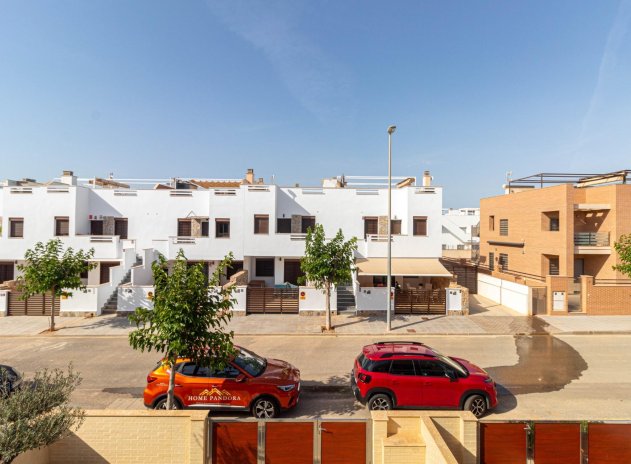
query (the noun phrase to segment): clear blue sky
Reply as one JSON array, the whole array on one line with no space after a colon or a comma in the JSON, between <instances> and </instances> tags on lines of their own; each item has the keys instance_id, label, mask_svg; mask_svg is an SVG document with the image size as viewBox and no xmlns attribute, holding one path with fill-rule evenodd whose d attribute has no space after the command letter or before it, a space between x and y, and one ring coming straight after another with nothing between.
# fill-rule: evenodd
<instances>
[{"instance_id":1,"label":"clear blue sky","mask_svg":"<svg viewBox=\"0 0 631 464\"><path fill-rule=\"evenodd\" d=\"M397 124L393 147L394 175L418 175L430 168L437 184L445 186L445 207L476 206L480 197L497 194L508 170L516 177L544 171L601 172L631 167L631 1L374 1L106 1L0 0L0 178L51 178L70 168L81 176L154 177L189 176L240 179L249 166L268 181L273 174L280 185L318 184L322 176L387 174L387 125Z\"/></svg>"}]
</instances>

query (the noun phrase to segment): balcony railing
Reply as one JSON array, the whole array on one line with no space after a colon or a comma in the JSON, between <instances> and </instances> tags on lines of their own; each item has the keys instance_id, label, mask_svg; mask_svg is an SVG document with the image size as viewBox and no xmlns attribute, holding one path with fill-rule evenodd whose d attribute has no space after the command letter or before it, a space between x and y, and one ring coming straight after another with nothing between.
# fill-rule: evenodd
<instances>
[{"instance_id":1,"label":"balcony railing","mask_svg":"<svg viewBox=\"0 0 631 464\"><path fill-rule=\"evenodd\" d=\"M610 246L610 232L576 232L574 235L574 242L575 246L604 246L602 247Z\"/></svg>"}]
</instances>

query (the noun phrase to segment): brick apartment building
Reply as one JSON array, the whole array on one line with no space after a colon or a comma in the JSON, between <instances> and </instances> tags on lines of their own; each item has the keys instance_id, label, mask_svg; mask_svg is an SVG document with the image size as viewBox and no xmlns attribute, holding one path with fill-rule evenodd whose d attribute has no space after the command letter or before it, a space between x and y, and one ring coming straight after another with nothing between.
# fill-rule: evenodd
<instances>
[{"instance_id":1,"label":"brick apartment building","mask_svg":"<svg viewBox=\"0 0 631 464\"><path fill-rule=\"evenodd\" d=\"M631 185L626 183L631 171L621 171L615 173L594 175L554 174L540 174L510 181L504 188L506 194L482 199L480 205L480 264L488 269L490 277L483 276L482 294L502 297L502 288L507 282L531 288L527 298L521 298L518 310L528 313L562 314L575 311L591 314L631 314L631 279L612 268L620 262L613 245L622 235L631 233ZM514 295L504 295L512 302Z\"/></svg>"}]
</instances>

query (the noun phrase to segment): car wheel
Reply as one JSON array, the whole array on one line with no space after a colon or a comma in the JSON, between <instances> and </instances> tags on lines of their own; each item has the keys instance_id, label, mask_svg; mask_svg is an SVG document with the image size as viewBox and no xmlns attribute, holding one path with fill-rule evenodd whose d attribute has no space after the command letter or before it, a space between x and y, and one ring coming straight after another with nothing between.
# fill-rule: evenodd
<instances>
[{"instance_id":1,"label":"car wheel","mask_svg":"<svg viewBox=\"0 0 631 464\"><path fill-rule=\"evenodd\" d=\"M256 400L252 407L252 413L254 417L262 419L270 419L278 416L279 412L279 407L275 401L267 397L263 397Z\"/></svg>"},{"instance_id":2,"label":"car wheel","mask_svg":"<svg viewBox=\"0 0 631 464\"><path fill-rule=\"evenodd\" d=\"M166 410L167 404L167 398L165 397L156 402L154 406L154 409L159 410ZM175 398L172 406L172 410L175 410L182 409L180 404L177 399L176 400Z\"/></svg>"},{"instance_id":3,"label":"car wheel","mask_svg":"<svg viewBox=\"0 0 631 464\"><path fill-rule=\"evenodd\" d=\"M379 393L381 394L376 394L371 397L368 403L368 410L392 410L392 400L387 394L383 394Z\"/></svg>"},{"instance_id":4,"label":"car wheel","mask_svg":"<svg viewBox=\"0 0 631 464\"><path fill-rule=\"evenodd\" d=\"M487 404L486 400L483 396L479 395L471 395L466 401L464 406L464 410L468 410L474 414L478 418L483 416L487 411Z\"/></svg>"}]
</instances>

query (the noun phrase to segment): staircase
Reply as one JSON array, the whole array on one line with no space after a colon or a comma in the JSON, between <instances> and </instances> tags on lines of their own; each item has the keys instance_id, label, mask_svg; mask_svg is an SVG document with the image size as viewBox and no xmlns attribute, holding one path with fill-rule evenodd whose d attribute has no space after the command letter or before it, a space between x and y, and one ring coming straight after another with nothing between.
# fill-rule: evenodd
<instances>
[{"instance_id":1,"label":"staircase","mask_svg":"<svg viewBox=\"0 0 631 464\"><path fill-rule=\"evenodd\" d=\"M354 310L356 304L352 286L337 286L337 308L338 312L346 310Z\"/></svg>"},{"instance_id":2,"label":"staircase","mask_svg":"<svg viewBox=\"0 0 631 464\"><path fill-rule=\"evenodd\" d=\"M113 292L103 307L101 312L103 315L108 314L116 314L118 307L118 286L126 284L131 281L131 269L129 269L119 284L115 288ZM138 263L138 258L136 262Z\"/></svg>"}]
</instances>

